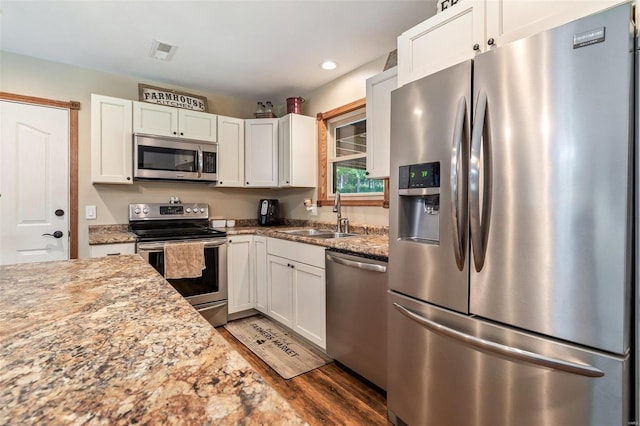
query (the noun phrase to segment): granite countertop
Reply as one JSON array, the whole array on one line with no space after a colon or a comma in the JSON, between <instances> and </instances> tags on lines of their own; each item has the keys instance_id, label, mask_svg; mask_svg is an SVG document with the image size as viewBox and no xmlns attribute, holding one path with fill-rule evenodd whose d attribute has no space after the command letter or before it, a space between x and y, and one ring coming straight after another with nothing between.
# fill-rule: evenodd
<instances>
[{"instance_id":1,"label":"granite countertop","mask_svg":"<svg viewBox=\"0 0 640 426\"><path fill-rule=\"evenodd\" d=\"M183 298L149 265L138 254L69 261L0 266L0 424L246 424L305 424L286 401L275 392L189 303Z\"/></svg>"},{"instance_id":2,"label":"granite countertop","mask_svg":"<svg viewBox=\"0 0 640 426\"><path fill-rule=\"evenodd\" d=\"M385 259L388 259L388 234L385 227L371 227L371 233L365 236L363 226L352 226L353 231L357 236L345 238L338 238L322 239L288 234L281 231L293 229L313 228L322 229L334 229L336 224L316 223L310 223L302 221L291 221L287 225L272 227L264 227L251 224L247 226L241 226L228 228L218 228L227 232L228 236L247 234L254 234L317 245L353 253ZM135 236L127 231L127 225L92 225L89 229L89 244L94 245L129 242L135 242ZM243 221L237 220L236 222L243 225Z\"/></svg>"}]
</instances>

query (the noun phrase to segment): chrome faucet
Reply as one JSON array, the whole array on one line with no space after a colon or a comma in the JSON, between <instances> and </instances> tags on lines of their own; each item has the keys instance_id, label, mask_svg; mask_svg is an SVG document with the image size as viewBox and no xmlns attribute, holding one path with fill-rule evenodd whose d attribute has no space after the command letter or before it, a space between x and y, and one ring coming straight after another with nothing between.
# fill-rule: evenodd
<instances>
[{"instance_id":1,"label":"chrome faucet","mask_svg":"<svg viewBox=\"0 0 640 426\"><path fill-rule=\"evenodd\" d=\"M341 232L348 233L349 231L349 222L348 218L342 218L341 209L341 200L339 191L336 191L333 209L333 212L337 213L337 233L343 233Z\"/></svg>"}]
</instances>

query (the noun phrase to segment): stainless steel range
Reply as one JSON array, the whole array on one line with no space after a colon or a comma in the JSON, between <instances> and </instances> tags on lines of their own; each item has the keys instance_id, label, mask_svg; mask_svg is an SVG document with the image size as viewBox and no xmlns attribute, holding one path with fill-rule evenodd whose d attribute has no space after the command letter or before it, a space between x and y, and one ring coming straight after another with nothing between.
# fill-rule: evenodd
<instances>
[{"instance_id":1,"label":"stainless steel range","mask_svg":"<svg viewBox=\"0 0 640 426\"><path fill-rule=\"evenodd\" d=\"M159 203L129 204L129 230L136 235L136 252L146 260L161 274L165 277L165 246L186 241L204 243L205 268L201 277L191 278L167 279L169 283L199 311L213 326L224 325L227 321L226 232L208 229L208 205L204 203L191 203L187 204L175 203L168 204Z\"/></svg>"}]
</instances>

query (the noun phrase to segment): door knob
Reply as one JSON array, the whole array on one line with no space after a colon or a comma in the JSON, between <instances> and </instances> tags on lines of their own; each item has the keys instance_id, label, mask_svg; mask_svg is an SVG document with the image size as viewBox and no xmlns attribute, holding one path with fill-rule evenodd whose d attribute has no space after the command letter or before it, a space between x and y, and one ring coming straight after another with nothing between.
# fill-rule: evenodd
<instances>
[{"instance_id":1,"label":"door knob","mask_svg":"<svg viewBox=\"0 0 640 426\"><path fill-rule=\"evenodd\" d=\"M64 215L64 210L60 209L56 209L58 210L55 210L55 215L59 217Z\"/></svg>"},{"instance_id":2,"label":"door knob","mask_svg":"<svg viewBox=\"0 0 640 426\"><path fill-rule=\"evenodd\" d=\"M59 231L55 231L53 234L47 233L42 234L42 236L53 236L55 238L61 238L63 236L63 232L58 230Z\"/></svg>"}]
</instances>

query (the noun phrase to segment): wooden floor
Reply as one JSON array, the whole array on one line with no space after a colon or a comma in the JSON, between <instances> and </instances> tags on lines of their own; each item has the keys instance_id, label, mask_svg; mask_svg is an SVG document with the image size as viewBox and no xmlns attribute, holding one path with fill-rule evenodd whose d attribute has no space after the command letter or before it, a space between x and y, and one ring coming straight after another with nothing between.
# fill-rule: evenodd
<instances>
[{"instance_id":1,"label":"wooden floor","mask_svg":"<svg viewBox=\"0 0 640 426\"><path fill-rule=\"evenodd\" d=\"M392 425L387 419L386 399L382 394L334 363L329 364L288 380L284 379L222 327L215 328L262 376L280 395L284 397L305 421L312 425Z\"/></svg>"}]
</instances>

